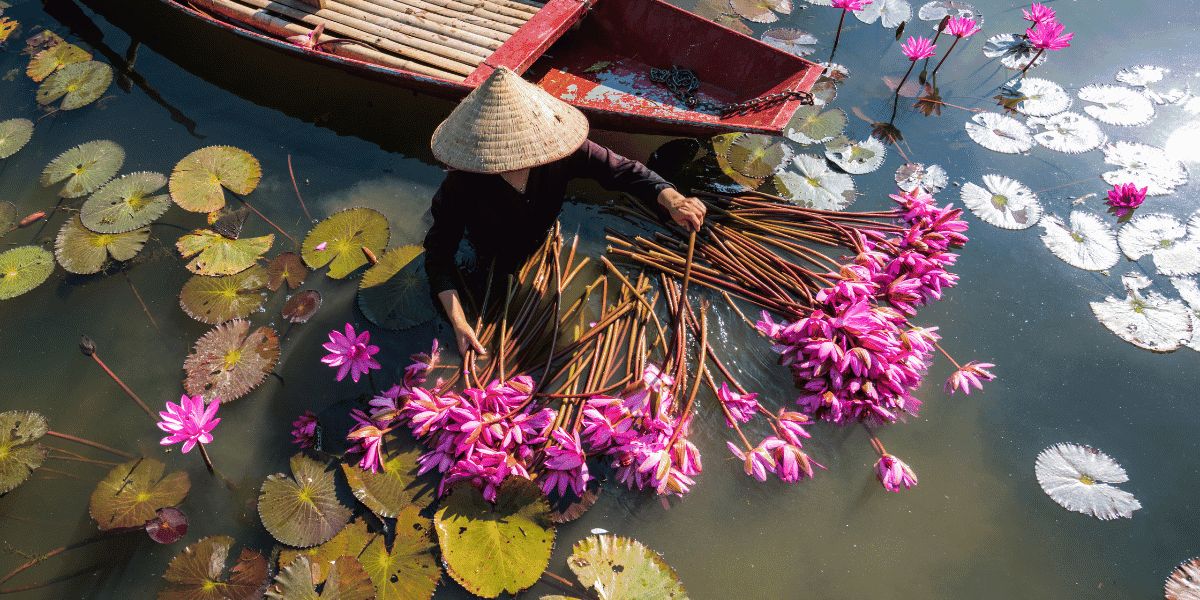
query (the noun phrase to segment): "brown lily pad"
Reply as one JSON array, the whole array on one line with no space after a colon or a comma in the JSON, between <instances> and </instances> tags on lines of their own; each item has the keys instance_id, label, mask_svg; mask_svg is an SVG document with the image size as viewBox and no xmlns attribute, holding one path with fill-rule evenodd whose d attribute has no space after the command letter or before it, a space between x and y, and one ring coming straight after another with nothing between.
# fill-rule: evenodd
<instances>
[{"instance_id":1,"label":"brown lily pad","mask_svg":"<svg viewBox=\"0 0 1200 600\"><path fill-rule=\"evenodd\" d=\"M260 327L252 331L249 321L238 319L217 326L198 340L193 351L185 360L183 368L187 375L183 385L190 395L202 395L205 399L220 398L223 404L243 397L262 383L275 367L279 357L279 343L277 333L269 327Z\"/></svg>"},{"instance_id":2,"label":"brown lily pad","mask_svg":"<svg viewBox=\"0 0 1200 600\"><path fill-rule=\"evenodd\" d=\"M167 585L158 593L158 600L260 600L268 581L268 562L258 551L243 549L233 566L228 566L228 557L235 540L227 536L212 536L204 538L188 547L172 560L164 576Z\"/></svg>"},{"instance_id":3,"label":"brown lily pad","mask_svg":"<svg viewBox=\"0 0 1200 600\"><path fill-rule=\"evenodd\" d=\"M318 291L312 290L304 290L289 297L282 308L281 313L284 318L293 323L302 323L306 322L315 314L322 304L322 296Z\"/></svg>"},{"instance_id":4,"label":"brown lily pad","mask_svg":"<svg viewBox=\"0 0 1200 600\"><path fill-rule=\"evenodd\" d=\"M139 458L114 467L98 484L90 497L89 512L101 531L127 527L142 527L155 516L159 509L178 505L186 496L191 487L187 472L179 471L164 475L165 464L155 459Z\"/></svg>"},{"instance_id":5,"label":"brown lily pad","mask_svg":"<svg viewBox=\"0 0 1200 600\"><path fill-rule=\"evenodd\" d=\"M272 291L278 291L286 283L289 289L294 290L303 284L309 272L302 259L299 255L293 252L284 252L273 258L268 268L269 276L268 288Z\"/></svg>"}]
</instances>

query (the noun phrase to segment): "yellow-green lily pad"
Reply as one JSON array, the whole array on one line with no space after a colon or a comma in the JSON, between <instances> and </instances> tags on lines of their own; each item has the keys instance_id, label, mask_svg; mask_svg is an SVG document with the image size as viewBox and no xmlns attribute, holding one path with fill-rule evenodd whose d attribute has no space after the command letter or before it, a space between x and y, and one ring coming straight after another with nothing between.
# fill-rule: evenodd
<instances>
[{"instance_id":1,"label":"yellow-green lily pad","mask_svg":"<svg viewBox=\"0 0 1200 600\"><path fill-rule=\"evenodd\" d=\"M763 184L766 178L752 178L742 174L735 169L727 157L733 144L743 136L748 135L743 133L730 133L714 136L711 140L716 161L723 173L736 183L748 189L756 189Z\"/></svg>"},{"instance_id":2,"label":"yellow-green lily pad","mask_svg":"<svg viewBox=\"0 0 1200 600\"><path fill-rule=\"evenodd\" d=\"M56 71L68 65L92 60L92 55L76 45L64 42L59 38L58 42L40 51L31 58L25 73L36 82L41 82Z\"/></svg>"},{"instance_id":3,"label":"yellow-green lily pad","mask_svg":"<svg viewBox=\"0 0 1200 600\"><path fill-rule=\"evenodd\" d=\"M635 540L610 534L588 536L574 545L572 555L568 559L568 565L584 586L592 588L600 600L621 600L632 598L643 600L685 600L688 595L674 570L655 552Z\"/></svg>"},{"instance_id":4,"label":"yellow-green lily pad","mask_svg":"<svg viewBox=\"0 0 1200 600\"><path fill-rule=\"evenodd\" d=\"M312 581L310 560L303 556L298 558L280 571L274 583L266 593L266 597L275 600L374 600L376 596L372 581L357 558L353 556L341 556L332 563L329 575L318 593L316 582Z\"/></svg>"},{"instance_id":5,"label":"yellow-green lily pad","mask_svg":"<svg viewBox=\"0 0 1200 600\"><path fill-rule=\"evenodd\" d=\"M300 453L292 457L290 462L292 478L280 473L269 476L262 486L258 503L259 513L264 526L275 539L287 545L303 548L314 546L330 540L346 525L352 514L350 509L340 503L336 495L334 472L331 465L312 459Z\"/></svg>"},{"instance_id":6,"label":"yellow-green lily pad","mask_svg":"<svg viewBox=\"0 0 1200 600\"><path fill-rule=\"evenodd\" d=\"M19 118L14 118L0 122L0 159L7 158L18 152L28 143L32 136L34 125L29 119Z\"/></svg>"},{"instance_id":7,"label":"yellow-green lily pad","mask_svg":"<svg viewBox=\"0 0 1200 600\"><path fill-rule=\"evenodd\" d=\"M69 272L77 274L92 274L100 272L110 256L116 261L125 261L131 259L139 253L149 238L150 232L149 227L118 234L104 234L96 233L84 227L78 215L68 219L61 228L55 243L55 254L59 263Z\"/></svg>"},{"instance_id":8,"label":"yellow-green lily pad","mask_svg":"<svg viewBox=\"0 0 1200 600\"><path fill-rule=\"evenodd\" d=\"M190 479L185 471L176 471L164 476L165 464L157 460L149 458L138 458L114 467L98 484L92 493L89 505L89 513L101 531L127 527L140 527L155 517L157 509L175 506L182 502L190 489Z\"/></svg>"},{"instance_id":9,"label":"yellow-green lily pad","mask_svg":"<svg viewBox=\"0 0 1200 600\"><path fill-rule=\"evenodd\" d=\"M276 366L279 358L279 341L275 330L264 326L251 331L249 321L236 319L219 325L208 332L198 340L192 352L185 360L183 367L186 374L184 386L189 394L202 396L207 400L218 398L225 403L241 398L261 384Z\"/></svg>"},{"instance_id":10,"label":"yellow-green lily pad","mask_svg":"<svg viewBox=\"0 0 1200 600\"><path fill-rule=\"evenodd\" d=\"M377 211L367 208L350 208L339 212L320 222L309 232L302 245L302 256L306 264L314 270L329 265L328 277L340 280L369 262L361 248L365 247L377 254L383 251L390 238L390 230L386 217Z\"/></svg>"},{"instance_id":11,"label":"yellow-green lily pad","mask_svg":"<svg viewBox=\"0 0 1200 600\"><path fill-rule=\"evenodd\" d=\"M54 255L39 246L22 246L0 253L0 300L6 300L23 294L35 288L46 280L53 271L54 265Z\"/></svg>"},{"instance_id":12,"label":"yellow-green lily pad","mask_svg":"<svg viewBox=\"0 0 1200 600\"><path fill-rule=\"evenodd\" d=\"M374 584L377 600L430 600L442 575L433 554L434 544L431 538L430 519L421 516L419 506L408 506L397 515L395 525L396 536L389 551L384 536L377 536L358 557Z\"/></svg>"},{"instance_id":13,"label":"yellow-green lily pad","mask_svg":"<svg viewBox=\"0 0 1200 600\"><path fill-rule=\"evenodd\" d=\"M355 465L342 463L342 468L352 492L359 501L380 517L393 518L410 505L427 506L434 500L431 486L419 484L417 474L419 467L417 460L421 453L419 449L412 446L404 448L399 441L392 438L385 443L382 456L383 470L377 473L364 470Z\"/></svg>"},{"instance_id":14,"label":"yellow-green lily pad","mask_svg":"<svg viewBox=\"0 0 1200 600\"><path fill-rule=\"evenodd\" d=\"M73 198L80 197L95 191L109 181L119 170L125 158L124 150L117 143L107 140L97 140L79 145L64 152L50 162L41 174L41 184L48 187L57 183L65 181L58 195L64 198Z\"/></svg>"},{"instance_id":15,"label":"yellow-green lily pad","mask_svg":"<svg viewBox=\"0 0 1200 600\"><path fill-rule=\"evenodd\" d=\"M213 325L234 319L247 317L261 308L265 300L263 292L268 280L267 268L255 265L245 271L234 275L215 277L196 275L192 277L184 284L180 296L180 304L185 313L199 321Z\"/></svg>"},{"instance_id":16,"label":"yellow-green lily pad","mask_svg":"<svg viewBox=\"0 0 1200 600\"><path fill-rule=\"evenodd\" d=\"M364 274L360 282L358 297L358 306L368 320L381 327L391 330L401 330L410 328L433 319L437 313L432 303L429 285L423 264L423 250L420 246L410 245L387 250Z\"/></svg>"},{"instance_id":17,"label":"yellow-green lily pad","mask_svg":"<svg viewBox=\"0 0 1200 600\"><path fill-rule=\"evenodd\" d=\"M170 178L169 189L171 197L176 204L187 211L208 213L222 209L226 203L224 189L243 196L252 192L257 186L262 174L260 163L253 155L236 147L226 146L209 146L195 151L186 156L175 166Z\"/></svg>"},{"instance_id":18,"label":"yellow-green lily pad","mask_svg":"<svg viewBox=\"0 0 1200 600\"><path fill-rule=\"evenodd\" d=\"M52 74L43 81L36 93L37 104L46 106L62 98L59 110L74 110L90 104L100 98L109 87L113 79L113 71L109 65L96 61L87 61L67 65Z\"/></svg>"},{"instance_id":19,"label":"yellow-green lily pad","mask_svg":"<svg viewBox=\"0 0 1200 600\"><path fill-rule=\"evenodd\" d=\"M268 581L268 562L258 551L243 548L234 564L230 567L227 562L235 539L227 536L210 536L190 545L171 561L164 576L167 585L158 593L157 600L260 600Z\"/></svg>"},{"instance_id":20,"label":"yellow-green lily pad","mask_svg":"<svg viewBox=\"0 0 1200 600\"><path fill-rule=\"evenodd\" d=\"M0 411L0 494L5 494L19 486L37 469L41 466L46 456L47 449L37 442L48 432L48 426L44 417L38 413L27 411Z\"/></svg>"},{"instance_id":21,"label":"yellow-green lily pad","mask_svg":"<svg viewBox=\"0 0 1200 600\"><path fill-rule=\"evenodd\" d=\"M242 272L255 264L272 246L274 239L274 234L258 237L232 240L207 229L200 229L184 235L177 240L176 246L182 257L186 259L194 257L185 267L192 272L201 275L209 276L230 275Z\"/></svg>"},{"instance_id":22,"label":"yellow-green lily pad","mask_svg":"<svg viewBox=\"0 0 1200 600\"><path fill-rule=\"evenodd\" d=\"M280 551L279 562L280 567L291 564L300 557L307 558L310 565L311 579L315 584L323 583L328 576L334 561L340 556L351 556L358 557L367 546L372 542L373 538L383 534L373 534L369 532L365 520L357 519L352 521L327 542L313 547L302 549L285 548Z\"/></svg>"},{"instance_id":23,"label":"yellow-green lily pad","mask_svg":"<svg viewBox=\"0 0 1200 600\"><path fill-rule=\"evenodd\" d=\"M123 233L149 225L165 213L170 206L170 198L165 194L153 195L166 185L166 178L162 174L150 172L134 172L110 181L90 196L81 208L80 217L84 226L98 233Z\"/></svg>"}]
</instances>

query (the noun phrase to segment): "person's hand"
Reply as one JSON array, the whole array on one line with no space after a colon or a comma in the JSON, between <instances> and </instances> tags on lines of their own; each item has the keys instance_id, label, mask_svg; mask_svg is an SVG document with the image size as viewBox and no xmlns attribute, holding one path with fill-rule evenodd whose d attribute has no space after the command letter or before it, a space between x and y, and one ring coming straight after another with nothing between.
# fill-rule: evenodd
<instances>
[{"instance_id":1,"label":"person's hand","mask_svg":"<svg viewBox=\"0 0 1200 600\"><path fill-rule=\"evenodd\" d=\"M700 200L694 197L686 197L673 188L667 188L660 192L658 199L659 204L667 210L672 220L678 225L688 231L698 231L703 223L706 213L706 207Z\"/></svg>"},{"instance_id":2,"label":"person's hand","mask_svg":"<svg viewBox=\"0 0 1200 600\"><path fill-rule=\"evenodd\" d=\"M454 329L455 333L455 337L459 351L462 356L466 356L468 350L473 350L478 354L482 355L486 354L486 350L479 341L473 328L465 322L455 324Z\"/></svg>"}]
</instances>

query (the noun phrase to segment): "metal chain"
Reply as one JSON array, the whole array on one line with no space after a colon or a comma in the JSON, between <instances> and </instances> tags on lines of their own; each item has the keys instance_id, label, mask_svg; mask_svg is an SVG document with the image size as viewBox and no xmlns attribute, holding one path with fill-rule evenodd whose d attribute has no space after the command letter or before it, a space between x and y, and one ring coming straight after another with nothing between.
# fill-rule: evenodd
<instances>
[{"instance_id":1,"label":"metal chain","mask_svg":"<svg viewBox=\"0 0 1200 600\"><path fill-rule=\"evenodd\" d=\"M651 68L649 75L650 81L664 85L669 90L690 109L717 113L723 117L743 115L767 109L791 100L800 100L801 104L812 105L815 100L810 92L787 91L764 95L741 102L724 104L699 99L697 95L701 83L694 71L676 66L667 69Z\"/></svg>"}]
</instances>

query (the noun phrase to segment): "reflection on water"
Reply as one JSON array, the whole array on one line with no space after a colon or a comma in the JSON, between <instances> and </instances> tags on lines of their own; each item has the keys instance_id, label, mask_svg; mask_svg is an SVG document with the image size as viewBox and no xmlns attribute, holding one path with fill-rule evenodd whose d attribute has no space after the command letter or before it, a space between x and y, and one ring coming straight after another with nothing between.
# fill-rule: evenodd
<instances>
[{"instance_id":1,"label":"reflection on water","mask_svg":"<svg viewBox=\"0 0 1200 600\"><path fill-rule=\"evenodd\" d=\"M961 285L920 319L938 326L954 353L997 363L1000 378L979 395L946 397L938 385L950 368L939 362L930 374L922 417L888 430L888 444L920 472L921 486L900 496L880 492L869 467L874 460L859 428L816 427L811 453L829 469L797 487L750 482L724 448L722 417L704 404L695 431L707 465L693 493L667 510L656 500L611 487L580 521L561 528L553 565L561 572L571 544L595 527L637 538L664 554L696 598L1154 598L1174 564L1200 552L1195 496L1200 487L1200 417L1191 408L1200 377L1192 350L1157 356L1119 341L1094 320L1087 303L1120 292L1118 276L1137 267L1122 263L1107 277L1074 269L1049 255L1034 231L1008 233L973 220L972 241L960 260ZM2 117L38 118L18 39L46 26L94 52L124 76L97 106L40 120L30 146L0 164L0 196L26 213L54 206L54 193L37 184L37 173L59 152L90 139L112 138L127 150L126 169L166 172L185 154L205 144L230 144L246 149L262 160L265 176L252 198L256 207L296 235L308 229L287 175L289 153L309 208L318 218L348 206L369 205L390 218L394 244L417 242L426 228L429 197L444 175L428 154L428 136L452 104L293 59L197 26L151 0L21 1L5 12L25 25L0 60L0 72L20 70L0 87ZM56 429L162 457L153 426L75 346L81 332L95 338L107 362L152 405L178 396L182 359L206 328L180 311L176 294L188 277L172 247L177 235L202 224L201 216L171 210L138 260L108 277L65 277L61 270L31 295L0 303L0 407L42 410ZM171 467L188 469L195 484L185 504L192 526L184 542L166 548L130 535L78 550L25 581L39 581L98 565L97 572L14 598L151 598L168 561L186 543L218 533L267 551L272 545L255 512L257 488L266 475L286 468L289 422L306 408L320 413L332 432L344 427L345 402L370 385L335 384L317 365L326 331L355 316L354 286L313 275L306 286L322 292L326 304L311 323L291 327L283 341L280 377L228 407L211 453L236 488L230 491L210 480L196 457L164 456ZM1066 216L1074 198L1099 193L1084 207L1100 213L1105 166L1098 151L1072 157L1035 148L1029 155L1000 155L978 148L963 132L970 113L946 105L924 117L902 97L895 125L904 132L903 151L911 160L945 166L953 183L941 196L954 202L962 184L992 172L1014 177L1038 192L1048 212ZM1070 90L1110 80L1118 68L1145 61L1191 74L1195 10L1159 11L1156 5L1055 3L1078 34L1074 46L1035 71ZM30 483L0 500L0 572L42 551L93 535L86 498L104 467L52 460ZM1059 441L1095 444L1121 462L1132 478L1126 486L1145 506L1131 521L1101 522L1062 510L1042 494L1032 474L1038 451ZM898 80L907 66L890 31L850 19L837 58L851 70L834 104L854 115L846 135L861 140L891 113L893 96L880 77ZM988 18L984 34L960 45L937 77L942 102L998 112L991 99L1010 72L980 55L986 35L1023 28L1015 3L979 2ZM732 314L720 312L724 352L774 407L795 394L765 345ZM1149 127L1105 128L1111 139L1162 145L1192 167L1198 160L1194 116L1176 107L1158 107L1158 116ZM583 235L582 252L602 252L604 226L628 227L598 207L608 196L588 183L574 189L585 202L567 207L563 230ZM441 329L432 323L400 335L376 333L389 376ZM891 154L881 170L856 178L858 210L883 207L902 159ZM779 24L804 29L828 44L838 21L834 10L805 4ZM643 159L667 139L596 132L596 140ZM1184 219L1197 208L1195 182L1145 205ZM57 231L62 216L50 226L17 231L0 240L4 245L46 241ZM284 329L276 316L285 296L276 293L255 320ZM244 235L265 235L271 229L252 217ZM437 598L465 597L448 581ZM155 322L145 316L130 287L141 294Z\"/></svg>"}]
</instances>

